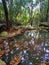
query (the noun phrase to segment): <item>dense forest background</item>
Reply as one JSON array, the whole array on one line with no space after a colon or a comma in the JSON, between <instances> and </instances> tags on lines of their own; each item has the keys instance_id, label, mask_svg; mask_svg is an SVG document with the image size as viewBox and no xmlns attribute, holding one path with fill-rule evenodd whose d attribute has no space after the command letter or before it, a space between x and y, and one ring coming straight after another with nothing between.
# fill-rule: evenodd
<instances>
[{"instance_id":1,"label":"dense forest background","mask_svg":"<svg viewBox=\"0 0 49 65\"><path fill-rule=\"evenodd\" d=\"M12 22L13 24L14 22L17 23L17 22L25 25L27 24L31 25L29 24L34 25L39 25L40 23L49 24L49 0L3 0L0 2L0 21L5 22L6 18L7 17L8 16L8 20L11 22L11 26L12 24L13 26ZM1 2L4 1L6 2L6 5L8 13L9 14L6 16L5 14L5 10L4 12L5 7L3 5L4 2ZM6 11L6 14L7 14L7 13ZM8 22L9 21L7 21L7 22Z\"/></svg>"}]
</instances>

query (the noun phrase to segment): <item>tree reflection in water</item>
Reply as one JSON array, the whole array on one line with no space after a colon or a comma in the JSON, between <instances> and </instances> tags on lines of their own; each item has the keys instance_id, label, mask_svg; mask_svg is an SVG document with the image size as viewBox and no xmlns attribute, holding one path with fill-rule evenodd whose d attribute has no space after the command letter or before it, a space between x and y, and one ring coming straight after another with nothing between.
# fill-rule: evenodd
<instances>
[{"instance_id":1,"label":"tree reflection in water","mask_svg":"<svg viewBox=\"0 0 49 65\"><path fill-rule=\"evenodd\" d=\"M21 63L19 65L40 65L43 61L48 59L49 62L49 52L48 52L49 51L49 44L48 43L49 43L49 39L48 38L46 38L46 36L43 37L41 34L40 35L38 34L39 35L39 38L38 38L35 36L35 37L30 36L30 37L27 36L26 38L22 36L25 36L25 35L21 35L19 36L20 38L24 38L24 39L22 39L21 40L18 38L19 40L17 40L17 37L14 37L13 42L8 40L9 44L6 45L9 46L9 49L10 49L10 54L9 55L11 54L11 56L8 56L11 57L11 59L13 59L13 57L15 54L16 56L22 56ZM4 59L5 62L7 62L5 61L6 59ZM17 41L15 42L15 41ZM35 34L36 35L36 34ZM5 57L5 56L4 57Z\"/></svg>"}]
</instances>

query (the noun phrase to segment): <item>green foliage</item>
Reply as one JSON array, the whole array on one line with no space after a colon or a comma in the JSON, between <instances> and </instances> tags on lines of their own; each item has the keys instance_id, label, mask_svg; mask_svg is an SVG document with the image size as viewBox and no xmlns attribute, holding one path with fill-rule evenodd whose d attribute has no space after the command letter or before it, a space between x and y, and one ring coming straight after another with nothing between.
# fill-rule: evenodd
<instances>
[{"instance_id":1,"label":"green foliage","mask_svg":"<svg viewBox=\"0 0 49 65\"><path fill-rule=\"evenodd\" d=\"M36 25L37 23L37 25L41 22L45 22L46 20L46 16L49 15L49 13L47 13L48 7L48 0L36 0L36 2L37 3L33 4L33 0L6 0L8 8L7 6L8 9L9 19L11 22L12 20L15 21L22 22L20 23L27 24L29 22L30 23L31 22L35 24ZM2 3L0 3L0 20L5 20L4 12ZM36 7L40 2L40 8L39 9L37 8L34 12L34 6L36 9ZM28 4L29 2L29 6ZM31 9L30 10L30 8L31 8ZM49 18L49 17L48 16L48 18Z\"/></svg>"},{"instance_id":2,"label":"green foliage","mask_svg":"<svg viewBox=\"0 0 49 65\"><path fill-rule=\"evenodd\" d=\"M40 11L41 10L37 9L33 12L33 18L34 24L38 25L40 22ZM35 23L35 21L36 21L36 22Z\"/></svg>"},{"instance_id":3,"label":"green foliage","mask_svg":"<svg viewBox=\"0 0 49 65\"><path fill-rule=\"evenodd\" d=\"M17 20L23 23L23 24L27 24L29 21L29 12L28 14L26 10L22 10L24 11L20 14L20 12L17 17Z\"/></svg>"},{"instance_id":4,"label":"green foliage","mask_svg":"<svg viewBox=\"0 0 49 65\"><path fill-rule=\"evenodd\" d=\"M8 33L4 31L4 32L1 33L0 36L7 37Z\"/></svg>"},{"instance_id":5,"label":"green foliage","mask_svg":"<svg viewBox=\"0 0 49 65\"><path fill-rule=\"evenodd\" d=\"M5 20L4 17L5 19L4 12L3 5L4 4L0 3L0 20Z\"/></svg>"}]
</instances>

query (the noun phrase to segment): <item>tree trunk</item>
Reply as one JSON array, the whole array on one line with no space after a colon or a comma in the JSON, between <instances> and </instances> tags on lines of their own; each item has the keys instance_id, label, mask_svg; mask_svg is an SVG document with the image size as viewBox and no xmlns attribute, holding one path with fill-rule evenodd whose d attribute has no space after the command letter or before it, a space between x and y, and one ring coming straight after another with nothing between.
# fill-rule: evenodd
<instances>
[{"instance_id":1,"label":"tree trunk","mask_svg":"<svg viewBox=\"0 0 49 65\"><path fill-rule=\"evenodd\" d=\"M10 27L10 23L8 17L8 12L6 2L5 0L2 0L3 5L5 14L6 22L7 29L8 31Z\"/></svg>"},{"instance_id":2,"label":"tree trunk","mask_svg":"<svg viewBox=\"0 0 49 65\"><path fill-rule=\"evenodd\" d=\"M12 27L13 15L13 0L9 0L9 4L10 2L9 7L9 15L11 23L10 21L10 24L11 28Z\"/></svg>"},{"instance_id":3,"label":"tree trunk","mask_svg":"<svg viewBox=\"0 0 49 65\"><path fill-rule=\"evenodd\" d=\"M48 6L46 16L46 22L48 22L48 18L49 14L48 16L49 10L49 0L48 1Z\"/></svg>"},{"instance_id":4,"label":"tree trunk","mask_svg":"<svg viewBox=\"0 0 49 65\"><path fill-rule=\"evenodd\" d=\"M30 17L30 21L31 27L33 22L32 16L33 12L33 0L31 0L31 10Z\"/></svg>"},{"instance_id":5,"label":"tree trunk","mask_svg":"<svg viewBox=\"0 0 49 65\"><path fill-rule=\"evenodd\" d=\"M41 19L40 17L40 22L43 22L43 16L42 9L43 7L42 0L40 0L40 15ZM41 18L41 16L42 16L42 17Z\"/></svg>"}]
</instances>

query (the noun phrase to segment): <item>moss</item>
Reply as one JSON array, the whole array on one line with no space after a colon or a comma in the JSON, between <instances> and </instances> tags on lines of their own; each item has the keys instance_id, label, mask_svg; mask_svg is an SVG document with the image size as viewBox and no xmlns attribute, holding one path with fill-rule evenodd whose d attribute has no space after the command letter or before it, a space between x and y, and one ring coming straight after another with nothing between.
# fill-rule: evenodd
<instances>
[{"instance_id":1,"label":"moss","mask_svg":"<svg viewBox=\"0 0 49 65\"><path fill-rule=\"evenodd\" d=\"M5 30L4 32L1 32L0 36L6 37L8 34Z\"/></svg>"}]
</instances>

